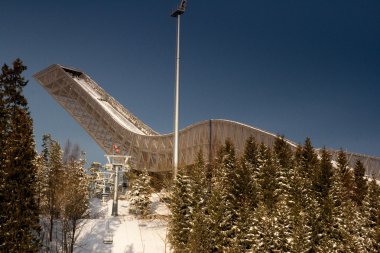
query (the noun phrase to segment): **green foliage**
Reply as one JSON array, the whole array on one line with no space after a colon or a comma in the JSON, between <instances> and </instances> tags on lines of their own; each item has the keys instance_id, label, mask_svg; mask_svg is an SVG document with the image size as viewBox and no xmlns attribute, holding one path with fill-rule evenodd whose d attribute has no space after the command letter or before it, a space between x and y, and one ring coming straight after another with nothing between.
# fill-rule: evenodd
<instances>
[{"instance_id":1,"label":"green foliage","mask_svg":"<svg viewBox=\"0 0 380 253\"><path fill-rule=\"evenodd\" d=\"M271 150L262 143L259 149L259 171L258 180L260 187L260 200L265 204L269 211L272 211L274 208L279 196L277 190L279 187L277 178L278 176L278 163L275 163L272 154Z\"/></svg>"},{"instance_id":2,"label":"green foliage","mask_svg":"<svg viewBox=\"0 0 380 253\"><path fill-rule=\"evenodd\" d=\"M304 144L293 149L283 137L277 137L272 149L263 144L257 145L253 137L247 140L245 149L241 157L237 158L233 145L229 139L221 148L214 163L210 187L202 154L198 154L194 167L186 175L180 174L173 190L171 204L172 217L169 224L169 236L174 252L290 252L294 253L319 252L378 252L380 247L380 188L373 179L369 184L365 178L363 165L358 161L353 172L349 167L346 155L341 151L336 159L337 168L333 167L332 157L326 149L322 149L318 155L308 138Z\"/></svg>"},{"instance_id":3,"label":"green foliage","mask_svg":"<svg viewBox=\"0 0 380 253\"><path fill-rule=\"evenodd\" d=\"M42 242L44 251L52 251L55 243L57 248L64 252L73 252L76 239L84 218L88 217L88 201L89 197L88 186L89 183L83 168L83 162L72 159L64 163L63 158L63 153L60 144L49 135L44 135L41 155L37 158L38 172L39 198L41 214L41 221L44 225Z\"/></svg>"},{"instance_id":4,"label":"green foliage","mask_svg":"<svg viewBox=\"0 0 380 253\"><path fill-rule=\"evenodd\" d=\"M353 176L352 172L348 166L348 163L347 156L343 150L341 149L339 153L338 152L337 163L337 170L339 177L342 182L342 186L344 190L343 194L344 196L344 200L352 199L353 193Z\"/></svg>"},{"instance_id":5,"label":"green foliage","mask_svg":"<svg viewBox=\"0 0 380 253\"><path fill-rule=\"evenodd\" d=\"M150 212L150 196L152 191L150 185L150 177L147 170L146 169L142 171L142 172L133 182L130 195L130 212L142 215L143 217L148 215Z\"/></svg>"},{"instance_id":6,"label":"green foliage","mask_svg":"<svg viewBox=\"0 0 380 253\"><path fill-rule=\"evenodd\" d=\"M174 252L188 252L188 245L192 219L192 205L193 203L191 193L191 183L189 177L179 172L175 181L174 187L173 188L169 206L172 215L171 219L169 223L169 229L168 238Z\"/></svg>"},{"instance_id":7,"label":"green foliage","mask_svg":"<svg viewBox=\"0 0 380 253\"><path fill-rule=\"evenodd\" d=\"M367 190L367 181L365 177L365 169L363 165L360 161L361 160L357 160L355 164L354 171L354 182L353 195L353 199L356 203L356 204L360 206L366 194Z\"/></svg>"},{"instance_id":8,"label":"green foliage","mask_svg":"<svg viewBox=\"0 0 380 253\"><path fill-rule=\"evenodd\" d=\"M330 190L332 184L333 168L331 161L331 156L325 148L323 148L321 153L321 157L317 172L316 173L314 183L314 188L318 195L318 198L320 202L324 202L322 201L327 197Z\"/></svg>"},{"instance_id":9,"label":"green foliage","mask_svg":"<svg viewBox=\"0 0 380 253\"><path fill-rule=\"evenodd\" d=\"M21 60L17 59L11 68L4 64L0 76L0 252L38 252L40 246L39 237L40 226L39 224L37 196L37 185L36 178L37 170L35 164L36 153L34 145L32 120L29 114L26 100L22 93L23 88L27 83L22 74L26 69Z\"/></svg>"}]
</instances>

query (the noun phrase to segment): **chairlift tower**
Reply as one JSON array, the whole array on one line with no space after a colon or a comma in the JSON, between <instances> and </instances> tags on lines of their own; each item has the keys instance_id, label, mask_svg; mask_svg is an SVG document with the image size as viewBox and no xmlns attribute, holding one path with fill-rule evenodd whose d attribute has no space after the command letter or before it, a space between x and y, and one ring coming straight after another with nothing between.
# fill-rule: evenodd
<instances>
[{"instance_id":1,"label":"chairlift tower","mask_svg":"<svg viewBox=\"0 0 380 253\"><path fill-rule=\"evenodd\" d=\"M105 155L107 159L108 163L112 165L112 169L115 173L114 186L114 195L111 215L114 216L118 216L118 184L119 172L129 171L129 167L127 163L130 157L131 156L123 155Z\"/></svg>"}]
</instances>

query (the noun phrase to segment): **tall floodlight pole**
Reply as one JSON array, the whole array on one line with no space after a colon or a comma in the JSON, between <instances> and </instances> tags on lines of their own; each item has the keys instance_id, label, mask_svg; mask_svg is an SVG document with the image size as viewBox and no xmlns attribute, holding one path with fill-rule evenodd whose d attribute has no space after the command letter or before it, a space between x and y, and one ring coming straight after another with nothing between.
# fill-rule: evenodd
<instances>
[{"instance_id":1,"label":"tall floodlight pole","mask_svg":"<svg viewBox=\"0 0 380 253\"><path fill-rule=\"evenodd\" d=\"M177 20L177 32L176 55L176 72L175 95L175 104L174 127L174 137L173 156L174 174L173 172L174 179L176 179L178 170L179 150L179 126L178 128L179 120L179 78L180 48L180 16L185 12L186 4L187 6L187 1L185 0L181 0L181 1L178 7L171 15L171 16L176 18Z\"/></svg>"}]
</instances>

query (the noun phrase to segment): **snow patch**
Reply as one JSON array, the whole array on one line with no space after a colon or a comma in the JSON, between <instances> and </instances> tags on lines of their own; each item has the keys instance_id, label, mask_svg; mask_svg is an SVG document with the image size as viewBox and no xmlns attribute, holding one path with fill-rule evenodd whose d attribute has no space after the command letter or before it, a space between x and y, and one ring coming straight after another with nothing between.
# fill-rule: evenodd
<instances>
[{"instance_id":1,"label":"snow patch","mask_svg":"<svg viewBox=\"0 0 380 253\"><path fill-rule=\"evenodd\" d=\"M104 206L100 200L95 198L90 200L91 215L91 219L87 219L81 231L77 242L77 246L74 251L76 253L101 253L105 252L114 253L149 253L170 252L169 246L167 242L167 222L164 217L169 211L165 204L160 201L159 195L153 194L151 198L152 204L153 217L161 217L153 219L137 219L136 216L129 214L129 200L118 200L118 217L111 217L112 203L110 199ZM112 233L113 240L112 244L103 244L104 235L108 232Z\"/></svg>"}]
</instances>

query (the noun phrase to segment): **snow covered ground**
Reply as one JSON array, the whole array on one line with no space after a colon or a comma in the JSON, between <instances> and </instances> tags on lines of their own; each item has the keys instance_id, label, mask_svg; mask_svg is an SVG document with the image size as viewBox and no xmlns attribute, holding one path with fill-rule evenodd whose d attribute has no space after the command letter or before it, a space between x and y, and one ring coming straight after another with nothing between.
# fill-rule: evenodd
<instances>
[{"instance_id":1,"label":"snow covered ground","mask_svg":"<svg viewBox=\"0 0 380 253\"><path fill-rule=\"evenodd\" d=\"M159 202L159 196L155 195L151 198L153 202L152 209L155 218L147 219L139 219L134 215L128 214L129 204L128 200L118 200L118 217L111 216L112 200L109 200L104 206L99 199L91 199L91 213L92 219L85 220L84 225L80 232L74 253L87 253L91 252L100 253L159 253L170 252L167 240L167 223L164 216L168 214L168 209L164 204ZM107 231L112 233L113 240L112 244L104 244L103 241Z\"/></svg>"}]
</instances>

